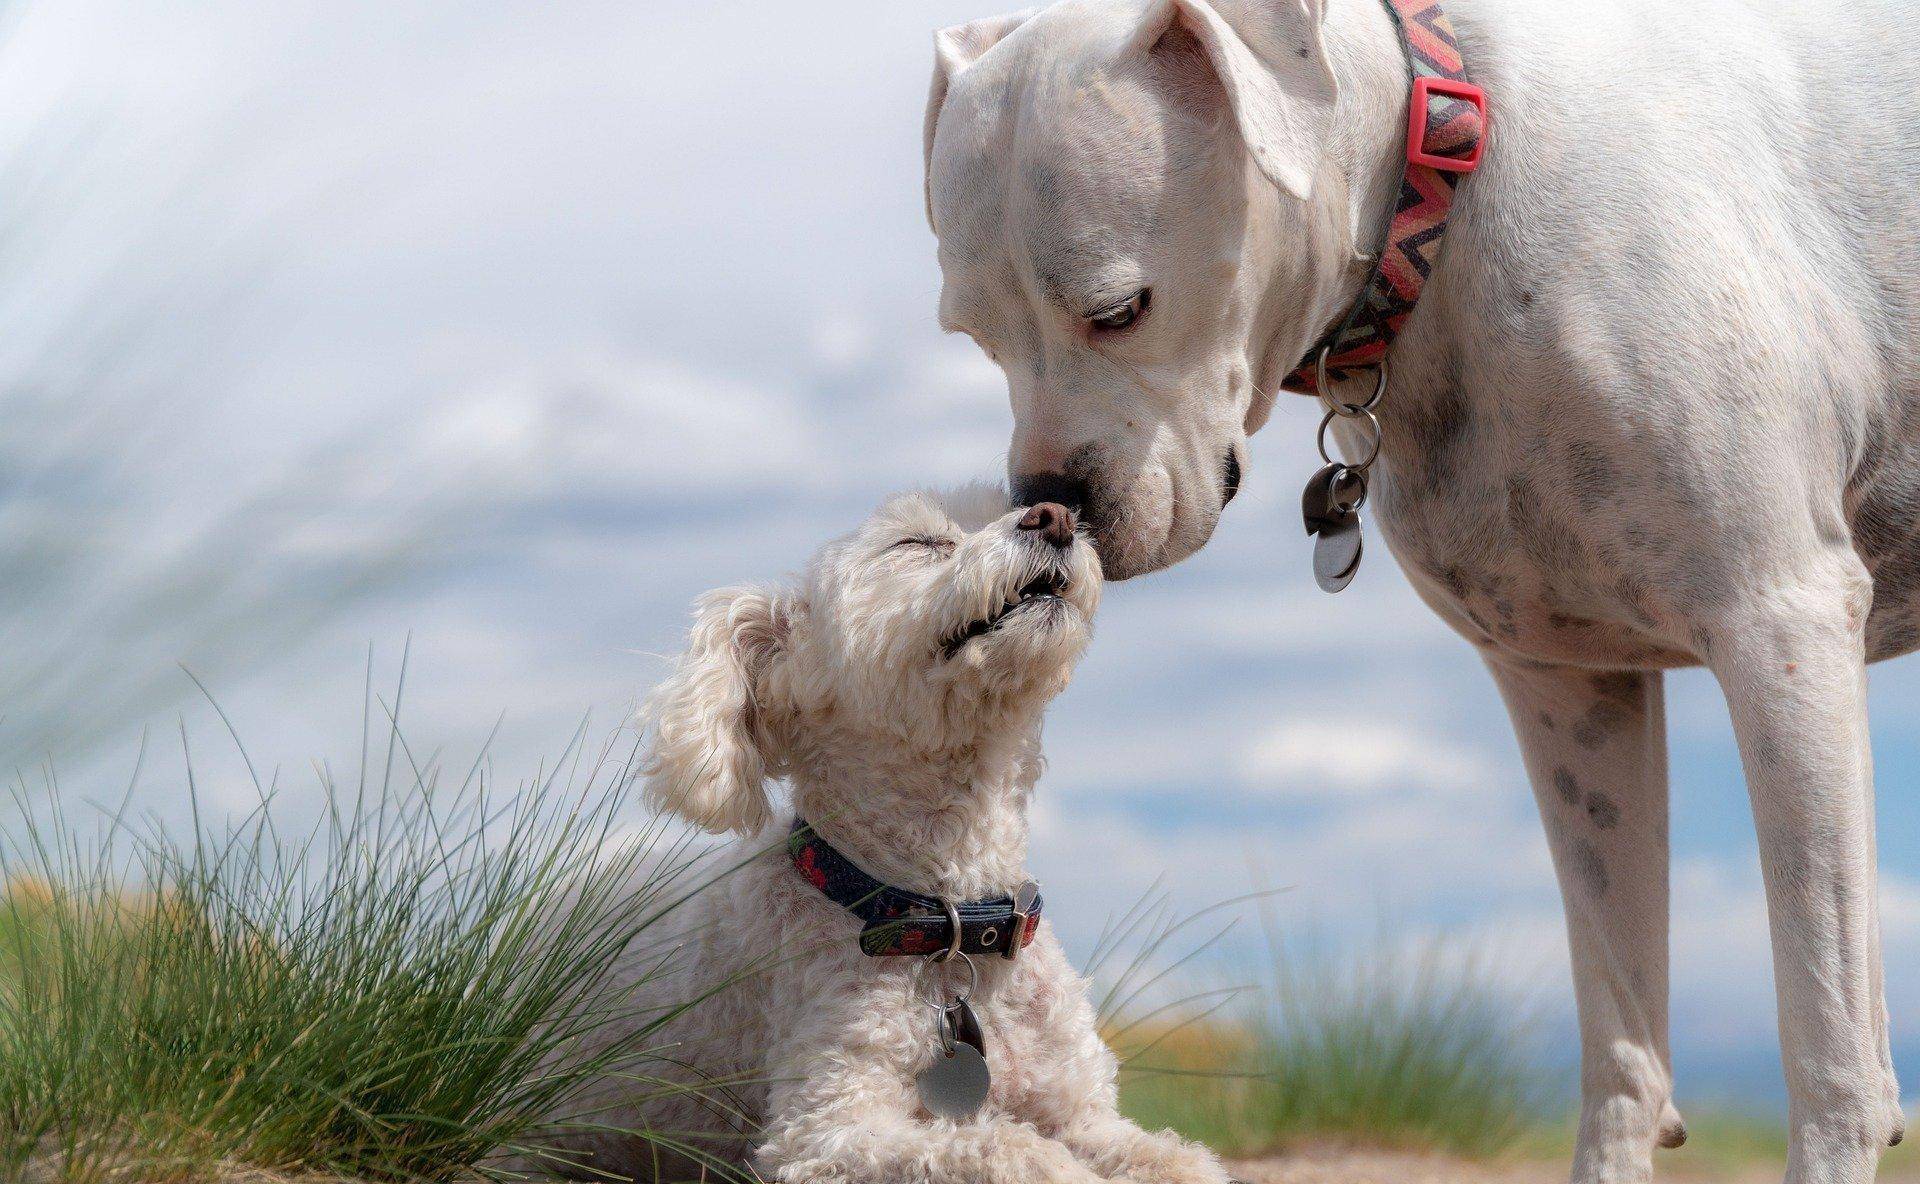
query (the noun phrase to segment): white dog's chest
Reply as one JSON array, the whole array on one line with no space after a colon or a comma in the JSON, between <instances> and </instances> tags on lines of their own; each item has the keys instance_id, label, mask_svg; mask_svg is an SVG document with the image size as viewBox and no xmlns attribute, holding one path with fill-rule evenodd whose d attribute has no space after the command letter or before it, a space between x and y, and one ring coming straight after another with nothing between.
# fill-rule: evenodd
<instances>
[{"instance_id":1,"label":"white dog's chest","mask_svg":"<svg viewBox=\"0 0 1920 1184\"><path fill-rule=\"evenodd\" d=\"M1577 562L1566 568L1549 567L1526 545L1497 546L1472 553L1448 550L1441 539L1429 535L1409 544L1388 523L1388 538L1396 553L1411 557L1402 563L1416 589L1456 630L1479 646L1536 661L1623 668L1670 668L1697 664L1698 659L1684 635L1662 625L1642 578L1631 573L1612 574L1585 568ZM1575 558L1576 535L1560 534L1551 541Z\"/></svg>"},{"instance_id":2,"label":"white dog's chest","mask_svg":"<svg viewBox=\"0 0 1920 1184\"><path fill-rule=\"evenodd\" d=\"M1457 631L1480 647L1543 662L1643 668L1694 664L1687 628L1693 608L1717 595L1702 582L1719 577L1723 567L1685 555L1678 505L1690 499L1689 490L1655 487L1655 480L1679 483L1651 456L1565 430L1545 416L1520 417L1516 397L1465 397L1449 384L1416 384L1380 410L1384 440L1367 502L1372 523L1423 598ZM1363 455L1365 443L1343 438L1344 455ZM1352 436L1350 425L1337 423L1336 434Z\"/></svg>"},{"instance_id":3,"label":"white dog's chest","mask_svg":"<svg viewBox=\"0 0 1920 1184\"><path fill-rule=\"evenodd\" d=\"M1449 624L1475 644L1536 660L1607 666L1682 666L1696 662L1676 597L1691 598L1681 574L1659 575L1669 546L1660 515L1640 512L1608 489L1623 487L1622 462L1573 441L1537 450L1564 458L1562 465L1506 461L1513 453L1495 424L1474 421L1462 402L1450 407L1416 406L1385 415L1388 442L1370 500L1373 523L1421 595ZM1586 473L1563 472L1569 454Z\"/></svg>"},{"instance_id":4,"label":"white dog's chest","mask_svg":"<svg viewBox=\"0 0 1920 1184\"><path fill-rule=\"evenodd\" d=\"M1423 598L1457 630L1483 648L1537 661L1623 668L1672 668L1701 662L1701 630L1732 599L1745 572L1761 571L1793 544L1742 510L1759 495L1773 447L1757 442L1741 463L1718 468L1685 458L1698 438L1738 439L1738 427L1701 417L1670 437L1634 427L1631 409L1596 401L1576 410L1531 404L1511 391L1465 396L1428 389L1383 412L1387 440L1371 504L1376 524ZM1869 656L1881 660L1920 646L1920 532L1912 525L1920 500L1920 447L1909 442L1904 418L1869 417L1867 458L1851 483L1837 470L1830 486L1817 491L1811 513L1821 530L1853 541L1876 584L1867 629Z\"/></svg>"}]
</instances>

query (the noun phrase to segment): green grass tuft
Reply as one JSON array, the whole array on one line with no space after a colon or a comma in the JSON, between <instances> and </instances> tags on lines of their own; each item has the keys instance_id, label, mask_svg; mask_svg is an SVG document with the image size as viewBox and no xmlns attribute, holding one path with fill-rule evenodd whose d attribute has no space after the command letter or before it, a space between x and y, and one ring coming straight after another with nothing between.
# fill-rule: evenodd
<instances>
[{"instance_id":1,"label":"green grass tuft","mask_svg":"<svg viewBox=\"0 0 1920 1184\"><path fill-rule=\"evenodd\" d=\"M701 861L687 841L653 829L628 835L617 821L634 754L603 751L578 787L548 777L499 802L476 767L459 786L442 787L437 767L415 768L395 729L386 767L345 792L323 774L327 814L305 837L287 843L277 832L270 789L249 819L220 831L153 826L136 833L118 817L86 836L59 814L30 818L0 844L0 1008L0 1179L66 1182L207 1180L228 1166L389 1182L464 1179L503 1151L526 1146L543 1118L575 1108L591 1083L621 1073L645 1090L665 1063L648 1039L672 1013L636 1014L610 973L618 956L685 899ZM593 1038L610 1023L635 1030L634 1038L609 1044Z\"/></svg>"},{"instance_id":2,"label":"green grass tuft","mask_svg":"<svg viewBox=\"0 0 1920 1184\"><path fill-rule=\"evenodd\" d=\"M1440 941L1410 952L1383 941L1355 958L1292 958L1270 928L1271 966L1256 986L1200 1014L1199 1022L1110 1028L1123 1059L1122 1106L1127 1114L1148 1128L1170 1127L1230 1155L1253 1156L1317 1141L1441 1151L1472 1157L1492 1156L1512 1149L1540 1120L1532 1099L1539 1092L1527 1021L1471 959Z\"/></svg>"}]
</instances>

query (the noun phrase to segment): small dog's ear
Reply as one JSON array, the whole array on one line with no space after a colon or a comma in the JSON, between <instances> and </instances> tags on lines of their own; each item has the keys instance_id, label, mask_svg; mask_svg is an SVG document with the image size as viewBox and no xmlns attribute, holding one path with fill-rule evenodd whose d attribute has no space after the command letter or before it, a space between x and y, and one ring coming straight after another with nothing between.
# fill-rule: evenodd
<instances>
[{"instance_id":1,"label":"small dog's ear","mask_svg":"<svg viewBox=\"0 0 1920 1184\"><path fill-rule=\"evenodd\" d=\"M675 814L713 832L753 833L770 820L772 808L766 782L779 766L777 704L771 701L771 670L783 659L796 607L793 595L752 588L730 588L708 593L698 604L687 651L648 700L642 714L651 731L652 749L643 768L645 800L654 809Z\"/></svg>"},{"instance_id":2,"label":"small dog's ear","mask_svg":"<svg viewBox=\"0 0 1920 1184\"><path fill-rule=\"evenodd\" d=\"M1025 10L944 28L935 34L935 62L924 119L925 194L928 220L932 224L931 189L931 166L938 119L952 79L1038 11L1031 8Z\"/></svg>"},{"instance_id":3,"label":"small dog's ear","mask_svg":"<svg viewBox=\"0 0 1920 1184\"><path fill-rule=\"evenodd\" d=\"M1252 6L1261 18L1255 28L1239 31L1206 0L1164 0L1148 6L1138 40L1149 52L1175 38L1192 38L1227 98L1246 149L1267 179L1301 201L1311 196L1314 176L1330 137L1336 89L1322 41L1323 0L1272 0Z\"/></svg>"}]
</instances>

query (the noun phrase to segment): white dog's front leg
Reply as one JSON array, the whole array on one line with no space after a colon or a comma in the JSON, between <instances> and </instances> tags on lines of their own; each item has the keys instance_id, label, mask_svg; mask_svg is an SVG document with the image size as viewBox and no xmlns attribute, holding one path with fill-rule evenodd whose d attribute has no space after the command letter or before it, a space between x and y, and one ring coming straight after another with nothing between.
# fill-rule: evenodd
<instances>
[{"instance_id":1,"label":"white dog's front leg","mask_svg":"<svg viewBox=\"0 0 1920 1184\"><path fill-rule=\"evenodd\" d=\"M1745 768L1758 831L1769 908L1790 1119L1789 1181L1856 1184L1872 1179L1880 1150L1901 1135L1900 1099L1889 1060L1877 913L1873 793L1866 702L1864 624L1871 602L1871 584L1849 552L1824 573L1752 597L1710 629L1707 659L1727 697Z\"/></svg>"},{"instance_id":2,"label":"white dog's front leg","mask_svg":"<svg viewBox=\"0 0 1920 1184\"><path fill-rule=\"evenodd\" d=\"M1230 1179L1217 1157L1204 1147L1168 1131L1147 1131L1109 1109L1103 1113L1089 1113L1081 1122L1061 1132L1061 1139L1081 1158L1105 1175L1139 1184L1230 1184Z\"/></svg>"},{"instance_id":3,"label":"white dog's front leg","mask_svg":"<svg viewBox=\"0 0 1920 1184\"><path fill-rule=\"evenodd\" d=\"M1616 1184L1651 1180L1654 1147L1679 1145L1686 1133L1674 1108L1668 1042L1668 805L1663 683L1659 673L1615 673L1496 662L1489 663L1511 713L1546 831L1563 893L1582 1041L1582 1109L1572 1174L1575 1184Z\"/></svg>"},{"instance_id":4,"label":"white dog's front leg","mask_svg":"<svg viewBox=\"0 0 1920 1184\"><path fill-rule=\"evenodd\" d=\"M1023 1030L1010 1054L1021 1058L1023 1087L1011 1102L1016 1113L1057 1138L1099 1174L1137 1184L1230 1184L1226 1171L1211 1150L1168 1131L1148 1132L1118 1113L1118 1058L1102 1038L1086 984L1068 962L1050 925L1043 923L1037 940L1022 957L1018 979L1010 985L1006 1011L1019 1015Z\"/></svg>"},{"instance_id":5,"label":"white dog's front leg","mask_svg":"<svg viewBox=\"0 0 1920 1184\"><path fill-rule=\"evenodd\" d=\"M960 1123L918 1116L911 1078L896 1059L874 1047L812 1047L778 1059L785 1067L769 1098L770 1115L752 1162L766 1179L784 1184L1077 1184L1105 1184L1105 1178L1078 1160L1066 1145L990 1106L974 1118Z\"/></svg>"},{"instance_id":6,"label":"white dog's front leg","mask_svg":"<svg viewBox=\"0 0 1920 1184\"><path fill-rule=\"evenodd\" d=\"M768 1180L786 1184L987 1184L1105 1184L1105 1178L1077 1160L1066 1146L1043 1136L1031 1126L994 1113L962 1123L918 1120L876 1097L848 1100L845 1106L816 1111L773 1125L755 1158L755 1166Z\"/></svg>"}]
</instances>

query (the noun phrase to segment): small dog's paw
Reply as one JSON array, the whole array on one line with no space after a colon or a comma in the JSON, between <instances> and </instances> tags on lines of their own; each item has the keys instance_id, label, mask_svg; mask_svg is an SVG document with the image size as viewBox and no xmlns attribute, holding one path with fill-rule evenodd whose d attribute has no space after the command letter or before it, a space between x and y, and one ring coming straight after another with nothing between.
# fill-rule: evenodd
<instances>
[{"instance_id":1,"label":"small dog's paw","mask_svg":"<svg viewBox=\"0 0 1920 1184\"><path fill-rule=\"evenodd\" d=\"M1145 1184L1234 1184L1216 1156L1202 1145L1182 1139L1167 1132L1143 1134L1129 1149L1123 1173L1128 1179Z\"/></svg>"}]
</instances>

